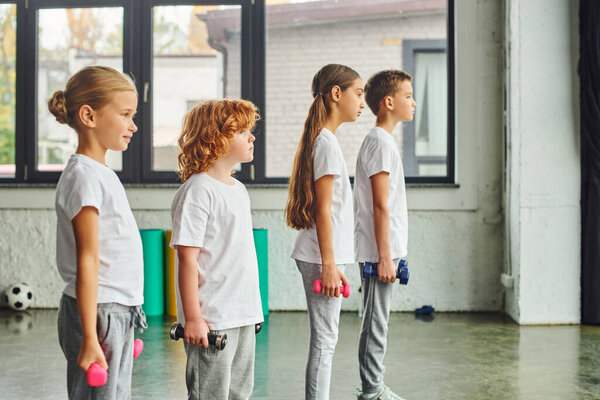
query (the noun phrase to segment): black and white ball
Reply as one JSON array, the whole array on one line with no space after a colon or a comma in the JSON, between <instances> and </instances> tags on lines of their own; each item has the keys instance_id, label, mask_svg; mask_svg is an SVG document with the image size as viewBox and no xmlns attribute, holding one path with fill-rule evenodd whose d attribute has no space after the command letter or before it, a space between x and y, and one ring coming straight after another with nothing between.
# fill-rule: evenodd
<instances>
[{"instance_id":1,"label":"black and white ball","mask_svg":"<svg viewBox=\"0 0 600 400\"><path fill-rule=\"evenodd\" d=\"M32 304L33 294L31 288L25 283L17 283L19 284L14 284L8 287L5 292L5 300L9 307L15 310L20 311L25 310Z\"/></svg>"}]
</instances>

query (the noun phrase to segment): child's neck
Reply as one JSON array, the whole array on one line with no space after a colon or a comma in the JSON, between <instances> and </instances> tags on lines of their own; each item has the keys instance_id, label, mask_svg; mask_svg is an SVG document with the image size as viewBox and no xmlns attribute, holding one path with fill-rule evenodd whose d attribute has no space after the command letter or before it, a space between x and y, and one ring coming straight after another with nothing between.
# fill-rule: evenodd
<instances>
[{"instance_id":1,"label":"child's neck","mask_svg":"<svg viewBox=\"0 0 600 400\"><path fill-rule=\"evenodd\" d=\"M335 135L336 132L340 124L344 122L338 116L336 112L332 111L328 116L325 121L323 128L327 129Z\"/></svg>"},{"instance_id":2,"label":"child's neck","mask_svg":"<svg viewBox=\"0 0 600 400\"><path fill-rule=\"evenodd\" d=\"M234 164L230 164L232 163L222 159L217 159L215 162L206 172L208 175L217 180L228 185L232 185L234 181L231 175L231 170L232 172Z\"/></svg>"},{"instance_id":3,"label":"child's neck","mask_svg":"<svg viewBox=\"0 0 600 400\"><path fill-rule=\"evenodd\" d=\"M376 122L376 126L381 128L383 129L390 134L392 134L393 130L400 120L393 118L387 113L382 113L377 116Z\"/></svg>"},{"instance_id":4,"label":"child's neck","mask_svg":"<svg viewBox=\"0 0 600 400\"><path fill-rule=\"evenodd\" d=\"M75 154L81 154L86 156L106 166L106 161L105 159L107 150L98 144L98 143L86 140L83 135L80 135L77 149Z\"/></svg>"}]
</instances>

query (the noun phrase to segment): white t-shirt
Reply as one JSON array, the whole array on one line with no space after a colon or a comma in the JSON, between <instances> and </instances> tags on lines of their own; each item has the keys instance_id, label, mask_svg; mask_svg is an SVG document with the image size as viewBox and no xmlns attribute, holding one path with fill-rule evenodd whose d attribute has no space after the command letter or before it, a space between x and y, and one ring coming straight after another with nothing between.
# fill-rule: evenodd
<instances>
[{"instance_id":1,"label":"white t-shirt","mask_svg":"<svg viewBox=\"0 0 600 400\"><path fill-rule=\"evenodd\" d=\"M98 295L97 303L114 302L129 306L141 305L144 301L143 296L144 275L142 242L138 228L128 202L124 188L115 172L108 167L82 154L73 154L69 160L59 179L56 190L55 205L57 217L57 260L58 272L66 283L63 293L76 299L76 275L77 271L76 248L72 220L83 207L90 206L98 209L98 240L99 250Z\"/></svg>"},{"instance_id":2,"label":"white t-shirt","mask_svg":"<svg viewBox=\"0 0 600 400\"><path fill-rule=\"evenodd\" d=\"M342 151L336 136L324 127L315 140L312 156L313 160L314 181L326 175L333 175L333 187L331 208L332 226L332 239L334 252L335 264L346 264L355 262L354 256L352 194L350 182ZM296 260L318 264L322 264L322 260L315 226L308 229L301 230L297 237L291 257Z\"/></svg>"},{"instance_id":3,"label":"white t-shirt","mask_svg":"<svg viewBox=\"0 0 600 400\"><path fill-rule=\"evenodd\" d=\"M172 203L171 212L173 227L171 245L176 250L178 245L200 248L197 264L198 268L198 293L202 315L212 330L220 330L255 324L263 321L258 272L258 266L252 228L250 200L246 189L242 183L235 179L233 185L226 184L204 173L192 175L178 190ZM178 279L176 278L177 317L180 322L185 324ZM176 257L175 275L178 276L178 257Z\"/></svg>"},{"instance_id":4,"label":"white t-shirt","mask_svg":"<svg viewBox=\"0 0 600 400\"><path fill-rule=\"evenodd\" d=\"M360 148L356 166L354 191L355 233L356 258L358 262L378 262L379 258L374 229L372 188L370 177L384 171L389 173L389 194L388 203L390 218L389 231L390 237L391 259L404 258L407 254L408 228L408 218L404 174L400 154L391 134L379 127L373 127L365 138Z\"/></svg>"}]
</instances>

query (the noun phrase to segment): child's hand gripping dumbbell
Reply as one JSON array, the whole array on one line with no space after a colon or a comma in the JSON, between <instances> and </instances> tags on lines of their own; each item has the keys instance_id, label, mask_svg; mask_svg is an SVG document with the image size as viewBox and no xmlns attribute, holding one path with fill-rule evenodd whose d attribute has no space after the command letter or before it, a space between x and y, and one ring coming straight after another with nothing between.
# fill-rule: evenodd
<instances>
[{"instance_id":1,"label":"child's hand gripping dumbbell","mask_svg":"<svg viewBox=\"0 0 600 400\"><path fill-rule=\"evenodd\" d=\"M102 386L107 383L107 370L102 367L103 366L95 362L90 365L86 374L86 377L88 385L93 387ZM134 347L133 358L137 358L143 349L143 341L140 339L136 339L134 342Z\"/></svg>"},{"instance_id":2,"label":"child's hand gripping dumbbell","mask_svg":"<svg viewBox=\"0 0 600 400\"><path fill-rule=\"evenodd\" d=\"M227 334L219 335L208 333L208 339L209 345L214 345L217 350L223 350L227 343ZM176 341L180 339L184 338L184 328L180 322L174 322L170 330L170 336L171 340Z\"/></svg>"},{"instance_id":3,"label":"child's hand gripping dumbbell","mask_svg":"<svg viewBox=\"0 0 600 400\"><path fill-rule=\"evenodd\" d=\"M399 262L395 277L399 280L399 284L406 285L409 279L409 271L407 265L407 261L403 259ZM369 279L373 276L377 276L378 274L377 269L377 265L370 262L365 262L364 264L363 271L362 275L364 279Z\"/></svg>"},{"instance_id":4,"label":"child's hand gripping dumbbell","mask_svg":"<svg viewBox=\"0 0 600 400\"><path fill-rule=\"evenodd\" d=\"M344 298L348 298L350 294L350 284L348 283L344 285L340 285L340 294L342 294ZM316 279L314 283L313 288L314 293L317 294L321 292L322 286L322 282L320 279Z\"/></svg>"}]
</instances>

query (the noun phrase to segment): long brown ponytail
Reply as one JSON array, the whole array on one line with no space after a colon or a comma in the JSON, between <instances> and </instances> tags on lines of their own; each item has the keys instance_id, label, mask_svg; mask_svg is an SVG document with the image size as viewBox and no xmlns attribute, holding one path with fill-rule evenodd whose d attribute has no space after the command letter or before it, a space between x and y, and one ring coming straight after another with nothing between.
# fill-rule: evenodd
<instances>
[{"instance_id":1,"label":"long brown ponytail","mask_svg":"<svg viewBox=\"0 0 600 400\"><path fill-rule=\"evenodd\" d=\"M310 107L298 148L294 160L293 170L289 182L289 195L285 210L287 225L296 230L307 229L313 226L316 219L314 176L312 154L315 140L322 129L329 114L330 110L328 101L330 93L334 86L339 86L343 92L352 84L354 80L360 77L358 73L349 67L338 64L328 64L320 69L315 75L312 82L312 94L314 99Z\"/></svg>"}]
</instances>

